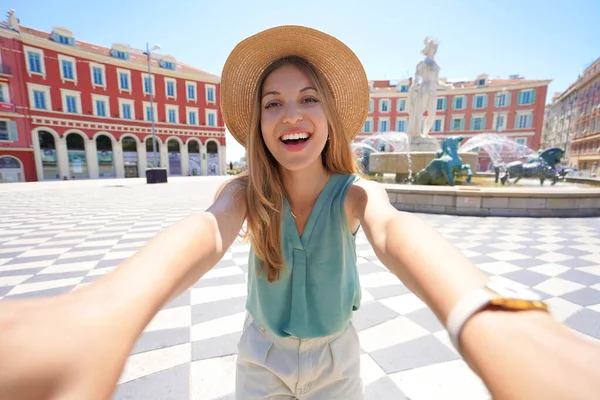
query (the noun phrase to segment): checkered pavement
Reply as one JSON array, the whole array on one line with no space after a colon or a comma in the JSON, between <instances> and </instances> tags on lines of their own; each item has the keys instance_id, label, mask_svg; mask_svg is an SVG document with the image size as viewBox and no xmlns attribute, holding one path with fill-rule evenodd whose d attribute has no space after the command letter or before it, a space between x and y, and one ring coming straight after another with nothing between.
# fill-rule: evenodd
<instances>
[{"instance_id":1,"label":"checkered pavement","mask_svg":"<svg viewBox=\"0 0 600 400\"><path fill-rule=\"evenodd\" d=\"M173 178L168 185L145 185L142 180L123 180L12 184L0 186L0 299L35 297L67 292L97 279L131 255L160 230L192 212L207 208L222 178ZM136 343L119 382L114 399L233 399L236 348L245 313L247 258L250 245L239 242L234 244L221 261L189 290L174 300L158 313ZM419 215L456 245L484 271L495 279L511 281L539 292L549 304L554 315L568 326L592 340L600 339L600 219L541 219L465 217L437 215ZM429 309L381 265L362 232L358 232L357 244L363 299L362 307L354 316L362 347L362 367L367 399L488 399L489 395L482 384L455 352L443 328Z\"/></svg>"}]
</instances>

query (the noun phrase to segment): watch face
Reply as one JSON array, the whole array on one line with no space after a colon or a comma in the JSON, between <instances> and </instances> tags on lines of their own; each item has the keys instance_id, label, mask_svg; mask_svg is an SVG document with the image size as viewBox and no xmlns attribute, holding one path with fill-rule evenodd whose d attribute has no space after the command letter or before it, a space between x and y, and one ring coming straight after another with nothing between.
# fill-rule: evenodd
<instances>
[{"instance_id":1,"label":"watch face","mask_svg":"<svg viewBox=\"0 0 600 400\"><path fill-rule=\"evenodd\" d=\"M526 288L523 288L518 286L505 283L495 282L489 282L486 286L490 289L495 292L502 297L510 299L519 299L529 301L541 301L541 296L534 292Z\"/></svg>"}]
</instances>

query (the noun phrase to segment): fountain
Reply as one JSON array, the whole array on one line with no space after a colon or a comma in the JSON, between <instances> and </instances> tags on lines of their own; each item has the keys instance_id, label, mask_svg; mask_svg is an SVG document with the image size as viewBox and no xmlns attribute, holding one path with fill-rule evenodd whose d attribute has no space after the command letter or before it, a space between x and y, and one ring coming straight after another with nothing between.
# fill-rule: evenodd
<instances>
[{"instance_id":1,"label":"fountain","mask_svg":"<svg viewBox=\"0 0 600 400\"><path fill-rule=\"evenodd\" d=\"M391 133L397 137L406 137L406 145L391 151L383 152L373 151L367 155L368 169L371 173L396 173L396 183L411 181L413 172L425 169L436 156L437 152L441 150L440 145L436 139L428 135L435 122L437 102L437 90L439 86L447 86L439 82L439 67L434 58L438 48L438 42L428 37L424 42L425 46L421 53L426 57L417 64L414 80L410 88L407 103L407 108L409 115L407 133ZM477 165L477 154L458 151L465 164ZM427 112L427 116L424 120L424 112Z\"/></svg>"}]
</instances>

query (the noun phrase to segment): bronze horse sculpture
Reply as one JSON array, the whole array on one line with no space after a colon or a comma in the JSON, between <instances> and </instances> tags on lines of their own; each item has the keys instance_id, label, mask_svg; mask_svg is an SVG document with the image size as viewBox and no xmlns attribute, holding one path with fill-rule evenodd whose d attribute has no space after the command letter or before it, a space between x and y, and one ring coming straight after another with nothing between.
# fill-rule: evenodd
<instances>
[{"instance_id":1,"label":"bronze horse sculpture","mask_svg":"<svg viewBox=\"0 0 600 400\"><path fill-rule=\"evenodd\" d=\"M542 186L546 180L550 180L552 185L556 184L561 178L556 166L560 161L564 154L564 150L557 148L549 148L529 158L526 163L519 161L514 161L505 165L505 172L501 179L503 186L510 178L515 180L511 183L516 183L522 178L538 178Z\"/></svg>"}]
</instances>

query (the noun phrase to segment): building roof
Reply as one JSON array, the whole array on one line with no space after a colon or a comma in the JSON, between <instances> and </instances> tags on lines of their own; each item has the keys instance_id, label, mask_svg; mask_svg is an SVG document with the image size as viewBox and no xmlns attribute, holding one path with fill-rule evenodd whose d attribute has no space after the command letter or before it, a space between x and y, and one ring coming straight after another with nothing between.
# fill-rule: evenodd
<instances>
[{"instance_id":1,"label":"building roof","mask_svg":"<svg viewBox=\"0 0 600 400\"><path fill-rule=\"evenodd\" d=\"M75 40L74 47L81 50L94 53L100 55L111 57L111 48L98 45L79 40ZM176 60L176 71L210 77L219 79L220 77L198 68L186 64ZM23 25L19 25L19 30L20 32L44 39L51 40L51 33L28 27ZM129 48L130 57L128 61L129 62L147 65L147 62L144 50ZM150 62L152 67L156 68L160 68L160 60L166 56L158 54L152 53ZM0 21L0 27L10 29L6 21Z\"/></svg>"},{"instance_id":2,"label":"building roof","mask_svg":"<svg viewBox=\"0 0 600 400\"><path fill-rule=\"evenodd\" d=\"M455 80L440 78L439 81L449 86L446 88L452 90L452 89L487 88L493 87L504 88L512 85L535 84L546 85L548 81L546 80L529 80L521 77L515 76L508 79L490 78L486 79L486 83L484 86L480 86L475 80ZM372 93L395 92L397 91L397 84L393 84L390 80L373 80L369 82L370 84ZM403 80L402 82L408 82L408 80ZM444 89L442 86L438 89Z\"/></svg>"}]
</instances>

